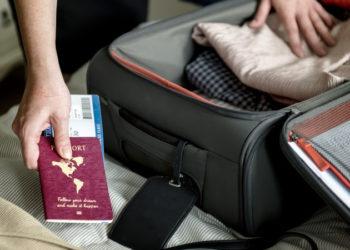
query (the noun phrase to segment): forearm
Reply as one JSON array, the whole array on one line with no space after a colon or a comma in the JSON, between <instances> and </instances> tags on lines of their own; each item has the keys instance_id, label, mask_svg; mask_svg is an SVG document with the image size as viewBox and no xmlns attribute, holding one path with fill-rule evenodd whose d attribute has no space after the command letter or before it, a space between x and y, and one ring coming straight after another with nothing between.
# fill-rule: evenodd
<instances>
[{"instance_id":1,"label":"forearm","mask_svg":"<svg viewBox=\"0 0 350 250\"><path fill-rule=\"evenodd\" d=\"M16 117L13 123L13 130L18 136L21 142L23 158L28 168L36 169L40 151L38 145L42 131L51 126L54 128L55 134L54 138L57 152L63 159L70 159L72 156L69 137L69 131L70 93L63 79L58 60L55 43L56 35L56 18L57 0L16 0L16 7L18 15L18 19L27 61L27 78L25 91Z\"/></svg>"},{"instance_id":2,"label":"forearm","mask_svg":"<svg viewBox=\"0 0 350 250\"><path fill-rule=\"evenodd\" d=\"M50 71L59 72L59 66L55 44L56 34L56 18L57 0L16 0L16 6L21 33L27 62L27 66L30 73L39 74L50 73Z\"/></svg>"}]
</instances>

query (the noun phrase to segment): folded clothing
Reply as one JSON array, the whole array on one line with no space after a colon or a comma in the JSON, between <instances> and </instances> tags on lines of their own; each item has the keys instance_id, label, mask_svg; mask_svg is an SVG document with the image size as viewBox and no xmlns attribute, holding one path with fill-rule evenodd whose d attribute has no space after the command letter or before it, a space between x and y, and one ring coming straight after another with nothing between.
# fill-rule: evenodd
<instances>
[{"instance_id":1,"label":"folded clothing","mask_svg":"<svg viewBox=\"0 0 350 250\"><path fill-rule=\"evenodd\" d=\"M338 43L334 47L329 48L328 55L324 57L319 57L313 54L303 40L304 58L299 58L293 54L288 45L288 40L287 35L277 15L274 14L269 17L267 23L260 30L253 30L246 24L241 27L225 23L199 23L195 28L193 34L193 38L198 44L206 46L211 46L215 49L226 64L243 83L251 87L271 94L289 98L297 101L301 101L307 99L338 85L350 79L349 60L350 62L350 21L342 22L336 25L332 32Z\"/></svg>"},{"instance_id":2,"label":"folded clothing","mask_svg":"<svg viewBox=\"0 0 350 250\"><path fill-rule=\"evenodd\" d=\"M195 86L200 92L209 97L214 99L219 106L224 106L215 100L221 100L231 105L230 109L233 105L237 109L242 109L252 111L266 111L280 108L279 105L274 102L268 95L254 89L248 87L240 82L238 78L229 70L215 51L210 49L203 52L193 61L186 66L186 74L189 82Z\"/></svg>"}]
</instances>

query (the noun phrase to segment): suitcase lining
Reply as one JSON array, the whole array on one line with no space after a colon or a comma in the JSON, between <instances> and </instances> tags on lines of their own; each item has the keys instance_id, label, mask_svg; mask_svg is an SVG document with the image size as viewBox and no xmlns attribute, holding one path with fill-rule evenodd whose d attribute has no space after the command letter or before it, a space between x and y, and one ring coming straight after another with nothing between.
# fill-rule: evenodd
<instances>
[{"instance_id":1,"label":"suitcase lining","mask_svg":"<svg viewBox=\"0 0 350 250\"><path fill-rule=\"evenodd\" d=\"M188 96L198 100L209 104L213 104L212 102L205 98L185 88L178 84L172 82L157 74L156 73L149 70L136 64L125 59L114 51L112 51L111 54L114 59L119 63L125 67L133 72L146 78L150 80L167 88Z\"/></svg>"}]
</instances>

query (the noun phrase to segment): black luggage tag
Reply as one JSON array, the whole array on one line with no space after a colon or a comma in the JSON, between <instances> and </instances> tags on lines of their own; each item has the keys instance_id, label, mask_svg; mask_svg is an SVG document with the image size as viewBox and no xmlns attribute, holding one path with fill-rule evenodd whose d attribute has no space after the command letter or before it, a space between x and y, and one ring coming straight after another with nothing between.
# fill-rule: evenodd
<instances>
[{"instance_id":1,"label":"black luggage tag","mask_svg":"<svg viewBox=\"0 0 350 250\"><path fill-rule=\"evenodd\" d=\"M180 170L182 163L183 154L186 143L180 142L178 146L175 160L173 166L174 167L173 178L159 176L150 178L147 181L134 197L131 200L124 209L115 223L109 235L109 238L127 247L138 250L152 250L163 249L170 238L186 216L191 210L197 199L198 193L194 186L190 181L185 178L180 174Z\"/></svg>"},{"instance_id":2,"label":"black luggage tag","mask_svg":"<svg viewBox=\"0 0 350 250\"><path fill-rule=\"evenodd\" d=\"M183 220L187 215L195 204L197 195L190 189L184 186L177 187L169 184L170 179L165 177L151 177L144 185L128 204L122 212L115 224L109 236L113 240L127 247L138 250L151 250L162 249Z\"/></svg>"}]
</instances>

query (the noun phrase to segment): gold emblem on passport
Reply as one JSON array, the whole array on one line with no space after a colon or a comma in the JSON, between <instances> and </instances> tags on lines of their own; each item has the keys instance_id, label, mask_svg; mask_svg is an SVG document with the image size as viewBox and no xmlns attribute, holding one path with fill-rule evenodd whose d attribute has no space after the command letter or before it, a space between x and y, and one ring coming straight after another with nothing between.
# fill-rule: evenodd
<instances>
[{"instance_id":1,"label":"gold emblem on passport","mask_svg":"<svg viewBox=\"0 0 350 250\"><path fill-rule=\"evenodd\" d=\"M81 180L77 178L73 178L73 176L72 176L76 170L80 167L82 167L84 162L84 158L79 156L80 157L75 157L70 160L65 160L61 159L59 162L55 161L51 161L53 162L51 163L53 167L59 167L62 173L72 180L72 181L75 186L77 195L84 185L84 182Z\"/></svg>"}]
</instances>

